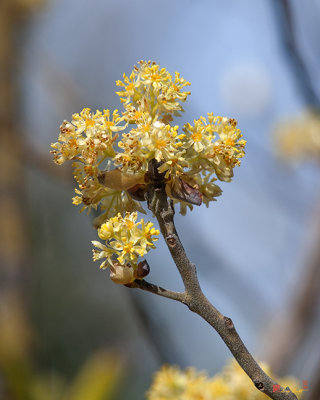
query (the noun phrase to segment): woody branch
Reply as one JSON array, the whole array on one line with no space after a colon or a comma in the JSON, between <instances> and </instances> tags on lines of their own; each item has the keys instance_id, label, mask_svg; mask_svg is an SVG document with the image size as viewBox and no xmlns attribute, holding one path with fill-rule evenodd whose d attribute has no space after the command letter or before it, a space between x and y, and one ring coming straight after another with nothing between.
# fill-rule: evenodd
<instances>
[{"instance_id":1,"label":"woody branch","mask_svg":"<svg viewBox=\"0 0 320 400\"><path fill-rule=\"evenodd\" d=\"M186 254L175 227L174 220L174 209L172 200L168 199L165 189L165 184L149 185L148 200L148 206L157 218L161 232L167 244L168 248L182 278L185 289L185 293L172 292L149 283L143 280L141 281L137 280L132 284L127 286L144 290L165 297L178 301L188 306L189 309L197 314L205 320L215 329L229 349L245 373L249 376L256 388L274 400L297 400L296 395L287 388L283 389L280 385L280 390L274 391L274 387L278 384L263 371L247 349L236 330L232 320L219 312L209 301L203 293L200 286L195 265L191 263Z\"/></svg>"}]
</instances>

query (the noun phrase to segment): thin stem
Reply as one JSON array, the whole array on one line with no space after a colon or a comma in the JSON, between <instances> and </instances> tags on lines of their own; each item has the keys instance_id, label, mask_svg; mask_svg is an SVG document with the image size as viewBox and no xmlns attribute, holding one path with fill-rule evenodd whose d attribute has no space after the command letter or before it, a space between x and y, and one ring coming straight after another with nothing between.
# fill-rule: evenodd
<instances>
[{"instance_id":1,"label":"thin stem","mask_svg":"<svg viewBox=\"0 0 320 400\"><path fill-rule=\"evenodd\" d=\"M144 280L137 280L132 283L125 285L126 286L130 288L137 288L150 292L154 294L174 300L185 304L186 302L186 297L185 293L171 291L156 285L148 282Z\"/></svg>"},{"instance_id":2,"label":"thin stem","mask_svg":"<svg viewBox=\"0 0 320 400\"><path fill-rule=\"evenodd\" d=\"M185 288L185 293L179 293L168 291L155 285L143 281L136 281L129 287L136 287L186 304L190 310L196 313L209 323L217 332L225 343L239 364L259 390L275 400L298 400L295 395L289 388L283 389L263 371L254 359L245 346L237 332L231 319L222 315L208 300L202 291L198 280L195 265L190 262L182 245L174 225L174 208L171 200L168 200L164 184L158 181L157 184L149 186L148 198L148 206L157 218L161 232L166 241L169 250L182 278ZM275 391L275 387L279 387L280 390Z\"/></svg>"}]
</instances>

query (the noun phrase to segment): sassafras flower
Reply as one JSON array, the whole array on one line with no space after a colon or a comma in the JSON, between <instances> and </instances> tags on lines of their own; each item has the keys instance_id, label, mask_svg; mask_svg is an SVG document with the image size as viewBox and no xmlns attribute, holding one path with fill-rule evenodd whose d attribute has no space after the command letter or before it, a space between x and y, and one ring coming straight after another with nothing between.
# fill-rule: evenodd
<instances>
[{"instance_id":1,"label":"sassafras flower","mask_svg":"<svg viewBox=\"0 0 320 400\"><path fill-rule=\"evenodd\" d=\"M185 132L184 139L184 143L183 147L187 149L192 147L196 153L200 153L211 144L211 142L214 137L212 134L211 130L207 129L206 121L204 117L200 117L200 119L194 121L194 126L188 123L184 125L183 131Z\"/></svg>"},{"instance_id":2,"label":"sassafras flower","mask_svg":"<svg viewBox=\"0 0 320 400\"><path fill-rule=\"evenodd\" d=\"M188 167L188 162L185 158L185 150L182 149L182 151L176 151L171 153L167 155L164 161L158 169L160 173L165 173L165 177L168 181L172 181L174 179L179 177L184 174L185 169Z\"/></svg>"},{"instance_id":3,"label":"sassafras flower","mask_svg":"<svg viewBox=\"0 0 320 400\"><path fill-rule=\"evenodd\" d=\"M76 131L80 136L84 132L86 132L86 136L91 137L95 137L97 131L99 131L101 127L103 127L104 123L104 119L102 113L98 110L94 113L92 113L90 108L84 108L79 114L77 113L73 114L72 124L76 127Z\"/></svg>"},{"instance_id":4,"label":"sassafras flower","mask_svg":"<svg viewBox=\"0 0 320 400\"><path fill-rule=\"evenodd\" d=\"M102 214L95 222L98 227L115 212L120 212L123 216L125 211L143 210L134 199L143 200L146 189L145 180L149 162L155 158L159 163L159 173L164 172L167 193L176 201L180 202L183 212L189 207L188 196L174 197L175 187L180 178L200 192L206 205L221 192L213 180L231 181L234 167L240 165L240 160L244 155L245 142L235 120L208 113L207 118L201 117L192 124L184 124L183 133L179 133L179 125L172 125L173 117L183 111L182 104L190 93L183 90L190 84L176 72L174 76L154 62L141 61L128 77L125 73L123 79L116 82L121 89L118 93L126 110L120 115L116 109L112 114L109 110L92 112L89 108L85 108L78 114L74 114L71 123L65 121L61 127L59 142L52 144L55 162L62 164L67 158L76 161L74 173L81 193L74 197L73 204L83 204L84 208L90 207L101 208ZM130 182L139 182L125 185L122 182L126 175L131 175ZM112 179L110 173L119 174L118 178ZM117 137L122 130L126 130L117 141ZM107 180L101 178L104 172Z\"/></svg>"},{"instance_id":5,"label":"sassafras flower","mask_svg":"<svg viewBox=\"0 0 320 400\"><path fill-rule=\"evenodd\" d=\"M154 245L153 241L157 241L159 239L157 238L152 238L152 236L159 235L160 233L161 232L153 227L153 223L149 222L148 221L146 225L143 218L140 222L141 224L141 234L142 238L141 241L142 245L144 248L148 246L152 247L153 249Z\"/></svg>"}]
</instances>

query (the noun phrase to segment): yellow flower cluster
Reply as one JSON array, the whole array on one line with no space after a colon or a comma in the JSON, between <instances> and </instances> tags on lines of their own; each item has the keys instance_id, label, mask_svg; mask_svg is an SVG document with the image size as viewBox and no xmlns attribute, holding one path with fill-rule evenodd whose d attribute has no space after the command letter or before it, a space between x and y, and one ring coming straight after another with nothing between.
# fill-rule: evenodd
<instances>
[{"instance_id":1,"label":"yellow flower cluster","mask_svg":"<svg viewBox=\"0 0 320 400\"><path fill-rule=\"evenodd\" d=\"M215 173L218 179L222 181L230 181L233 176L233 168L240 165L240 160L244 155L244 149L246 144L245 140L241 139L242 135L240 129L237 128L237 121L233 119L218 117L220 116L213 116L213 113L208 113L208 124L204 117L194 121L194 127L188 123L183 128L185 134L182 139L183 143L183 148L186 149L186 157L190 169L188 173L193 176L198 171L205 171L211 174Z\"/></svg>"},{"instance_id":2,"label":"yellow flower cluster","mask_svg":"<svg viewBox=\"0 0 320 400\"><path fill-rule=\"evenodd\" d=\"M120 213L116 216L107 220L98 230L99 238L105 241L106 245L103 244L97 241L93 241L94 246L100 249L102 251L93 250L95 260L106 258L107 260L103 261L99 268L106 268L106 264L108 261L111 265L116 261L122 265L128 262L135 268L137 266L138 256L142 257L152 248L154 248L154 241L159 240L153 236L159 235L159 231L154 228L152 223L150 222L145 223L143 219L136 223L137 217L137 212L129 213L127 212L124 217Z\"/></svg>"},{"instance_id":3,"label":"yellow flower cluster","mask_svg":"<svg viewBox=\"0 0 320 400\"><path fill-rule=\"evenodd\" d=\"M125 128L117 125L121 120L117 109L113 113L111 121L110 118L110 110L105 110L103 112L97 110L94 114L89 108L85 108L79 113L73 114L72 122L64 121L60 127L60 134L58 138L58 142L52 144L54 160L57 164L61 164L67 160L77 160L87 165L92 166L99 165L106 157L113 157L115 153L112 146L117 137L113 134Z\"/></svg>"},{"instance_id":4,"label":"yellow flower cluster","mask_svg":"<svg viewBox=\"0 0 320 400\"><path fill-rule=\"evenodd\" d=\"M118 136L117 132L123 130L125 126L120 126L121 118L116 109L110 117L110 111L105 109L103 113L99 111L93 114L89 108L85 108L79 113L74 114L71 123L65 120L60 127L60 134L57 142L52 144L54 160L57 164L61 164L67 160L73 160L74 176L80 188L75 190L77 195L73 199L73 204L83 206L82 210L88 207L97 209L99 205L104 216L103 219L120 211L127 211L133 209L141 210L140 206L124 193L120 190L114 190L100 184L98 178L101 171L101 164L103 168L110 168L110 162L105 161L114 157L116 153L113 148L114 143Z\"/></svg>"},{"instance_id":5,"label":"yellow flower cluster","mask_svg":"<svg viewBox=\"0 0 320 400\"><path fill-rule=\"evenodd\" d=\"M310 161L320 162L320 116L319 112L309 110L298 117L285 121L277 126L275 130L276 148L278 154L286 160L291 162Z\"/></svg>"},{"instance_id":6,"label":"yellow flower cluster","mask_svg":"<svg viewBox=\"0 0 320 400\"><path fill-rule=\"evenodd\" d=\"M148 400L223 400L263 400L267 397L255 388L251 381L240 367L235 360L231 360L221 372L210 378L204 372L198 372L192 368L183 371L176 367L168 366L162 367L155 375L151 386L148 391L146 396ZM296 379L291 377L287 377L280 380L280 384L284 387L289 386L295 392L299 399L301 399L302 390L298 388L298 384ZM269 369L265 366L262 368L268 373L270 373Z\"/></svg>"},{"instance_id":7,"label":"yellow flower cluster","mask_svg":"<svg viewBox=\"0 0 320 400\"><path fill-rule=\"evenodd\" d=\"M183 215L188 207L192 209L193 204L200 205L203 201L207 206L221 194L221 190L216 183L217 179L224 181L230 181L233 175L233 167L240 165L240 160L244 155L245 142L235 120L216 116L209 112L207 119L202 116L192 124L185 124L181 133L178 126L171 124L174 117L183 112L182 104L190 93L183 89L191 84L185 80L176 72L173 76L164 68L153 62L141 61L129 76L123 74L123 80L115 82L121 89L118 94L125 110L120 114L117 109L112 113L108 110L92 112L89 108L84 108L80 114L74 114L71 122L65 121L61 124L58 142L52 144L54 160L58 165L67 160L73 160L74 176L78 184L73 203L82 206L81 211L87 208L99 209L100 214L95 221L95 226L101 230L119 213L123 217L127 213L145 212L141 205L149 183L148 169L151 160L156 160L159 166L158 171L162 174L167 194L176 203L180 203L180 210ZM124 254L116 237L109 237L107 246L108 250L99 253L108 260L107 264L114 267L114 257L118 258L115 263L123 265L127 262L137 265L137 255L145 254L152 246L144 247L144 251L138 251L138 246L135 241L134 250Z\"/></svg>"}]
</instances>

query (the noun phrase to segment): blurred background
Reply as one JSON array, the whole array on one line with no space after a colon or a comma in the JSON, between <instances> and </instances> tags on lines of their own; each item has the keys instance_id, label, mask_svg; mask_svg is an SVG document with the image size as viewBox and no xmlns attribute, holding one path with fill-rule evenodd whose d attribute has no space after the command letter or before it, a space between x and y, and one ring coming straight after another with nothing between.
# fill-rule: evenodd
<instances>
[{"instance_id":1,"label":"blurred background","mask_svg":"<svg viewBox=\"0 0 320 400\"><path fill-rule=\"evenodd\" d=\"M304 120L300 143L310 119L320 117L320 0L276 0L199 0L135 0L1 0L0 5L0 252L0 398L7 400L92 400L143 399L155 371L164 363L195 367L212 375L221 369L230 353L213 329L181 304L116 285L92 262L91 241L97 238L90 219L71 204L74 188L70 167L53 165L49 144L57 140L59 124L84 108L121 108L114 84L140 60L154 60L170 72L179 71L192 85L184 116L175 122L180 125L209 112L238 119L239 126L248 142L246 155L232 183L220 183L224 193L210 208L200 207L183 217L177 215L177 227L190 259L197 265L200 281L206 294L222 313L231 317L249 350L261 360L267 361L278 375L291 374L308 382L307 399L320 399L319 308L320 278L320 213L319 156L287 157L279 138L282 131L294 131L296 118L309 109L313 114ZM147 255L151 270L148 280L168 288L182 290L181 282L164 243L160 241L158 248ZM311 135L320 137L319 124Z\"/></svg>"}]
</instances>

